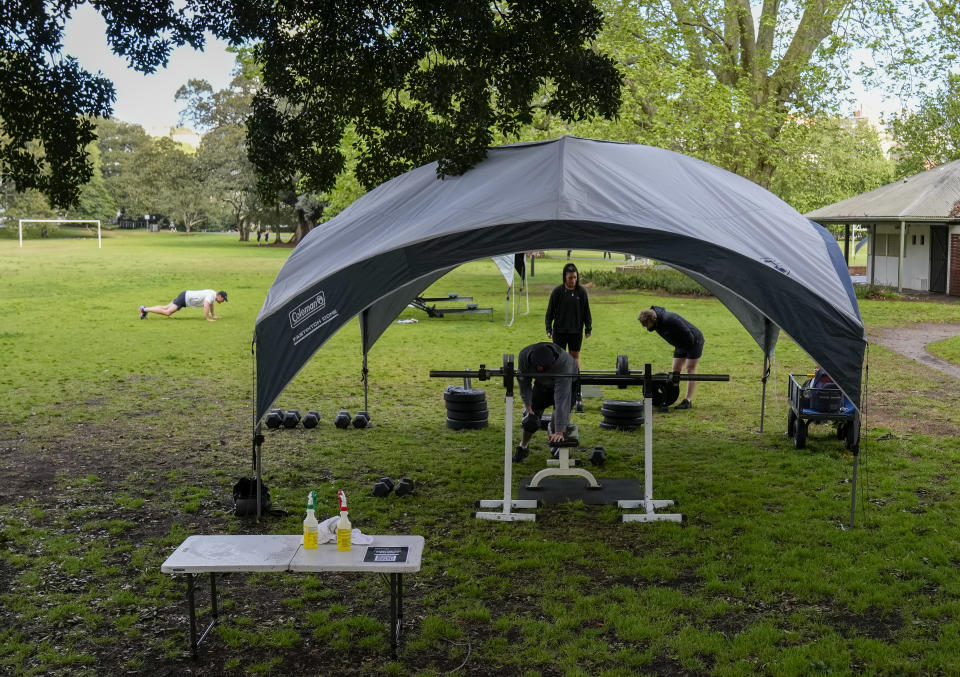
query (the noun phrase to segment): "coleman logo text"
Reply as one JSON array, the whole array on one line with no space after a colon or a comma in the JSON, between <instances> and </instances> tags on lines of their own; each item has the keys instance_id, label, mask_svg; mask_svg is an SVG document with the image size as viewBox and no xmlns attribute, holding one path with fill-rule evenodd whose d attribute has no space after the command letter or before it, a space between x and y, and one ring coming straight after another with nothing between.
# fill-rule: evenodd
<instances>
[{"instance_id":1,"label":"coleman logo text","mask_svg":"<svg viewBox=\"0 0 960 677\"><path fill-rule=\"evenodd\" d=\"M290 328L295 328L312 316L318 312L322 311L326 305L324 292L321 291L301 304L289 313Z\"/></svg>"}]
</instances>

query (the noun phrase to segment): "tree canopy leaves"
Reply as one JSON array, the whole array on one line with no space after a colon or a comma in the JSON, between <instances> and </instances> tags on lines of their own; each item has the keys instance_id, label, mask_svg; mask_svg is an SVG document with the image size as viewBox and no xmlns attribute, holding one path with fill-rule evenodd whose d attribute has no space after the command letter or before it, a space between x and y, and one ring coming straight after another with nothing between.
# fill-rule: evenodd
<instances>
[{"instance_id":1,"label":"tree canopy leaves","mask_svg":"<svg viewBox=\"0 0 960 677\"><path fill-rule=\"evenodd\" d=\"M76 59L61 52L64 26L72 10L81 3L75 0L40 2L30 0L5 0L0 5L0 182L14 184L18 190L38 189L56 206L70 206L78 201L81 187L92 177L93 166L86 149L96 138L93 118L110 116L115 95L112 83L98 74L94 75L81 68ZM176 10L172 2L143 3L132 0L96 0L95 5L107 22L107 39L114 52L127 58L132 68L148 73L165 64L170 50L176 44L202 45L203 22Z\"/></svg>"},{"instance_id":2,"label":"tree canopy leaves","mask_svg":"<svg viewBox=\"0 0 960 677\"><path fill-rule=\"evenodd\" d=\"M356 130L359 155L357 174L369 188L420 163L440 158L442 173L460 173L483 157L493 129L512 135L530 119L533 105L542 105L563 119L577 119L593 113L613 116L619 104L620 76L611 60L589 45L602 26L602 15L589 0L472 0L365 2L350 0L281 0L265 4L257 0L191 0L179 11L171 0L144 3L127 0L98 0L94 4L107 21L109 44L135 68L146 73L165 63L172 46L188 43L199 48L206 29L236 45L254 45L265 86L254 100L249 128L249 156L257 168L264 192L276 194L300 184L302 190L319 191L331 188L346 161L340 142L350 125ZM38 187L58 206L75 203L80 185L90 178L90 163L83 149L95 137L91 118L109 116L114 95L111 82L82 70L73 59L61 55L63 27L77 0L10 0L0 10L0 177L21 189ZM39 141L37 153L28 149L31 140Z\"/></svg>"}]
</instances>

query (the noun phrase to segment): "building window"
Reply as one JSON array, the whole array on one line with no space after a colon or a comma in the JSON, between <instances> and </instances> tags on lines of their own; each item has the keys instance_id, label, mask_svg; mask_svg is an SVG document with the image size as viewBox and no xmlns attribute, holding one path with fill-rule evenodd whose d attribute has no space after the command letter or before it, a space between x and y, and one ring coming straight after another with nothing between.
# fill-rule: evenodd
<instances>
[{"instance_id":1,"label":"building window","mask_svg":"<svg viewBox=\"0 0 960 677\"><path fill-rule=\"evenodd\" d=\"M924 245L924 235L921 235L920 238L920 244L923 245Z\"/></svg>"},{"instance_id":2,"label":"building window","mask_svg":"<svg viewBox=\"0 0 960 677\"><path fill-rule=\"evenodd\" d=\"M914 235L912 237L912 245L916 245L917 243L917 237L918 236Z\"/></svg>"}]
</instances>

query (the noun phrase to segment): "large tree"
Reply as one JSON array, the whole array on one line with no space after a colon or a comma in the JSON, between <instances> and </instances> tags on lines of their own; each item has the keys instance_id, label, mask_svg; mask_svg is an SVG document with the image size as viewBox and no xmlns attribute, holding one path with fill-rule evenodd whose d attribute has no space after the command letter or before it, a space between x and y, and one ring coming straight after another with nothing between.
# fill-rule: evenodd
<instances>
[{"instance_id":1,"label":"large tree","mask_svg":"<svg viewBox=\"0 0 960 677\"><path fill-rule=\"evenodd\" d=\"M278 0L265 5L258 0L191 0L179 9L172 0L138 3L127 0L98 0L94 4L108 22L108 43L134 67L146 73L165 63L172 46L187 43L200 47L205 28L235 44L254 44L263 69L264 89L255 102L248 146L266 192L319 191L330 189L347 161L340 142L350 125L355 127L359 146L358 176L369 187L423 162L440 158L443 173L459 173L483 157L493 130L513 134L529 120L533 106L546 92L545 107L560 117L573 119L597 112L613 116L619 102L620 77L612 62L590 44L602 26L602 14L587 0L461 0L373 2L314 0ZM84 149L95 134L89 118L109 116L114 95L110 82L82 70L74 59L62 54L62 27L79 0L10 0L0 5L0 134L0 176L11 175L19 188L40 188L57 205L74 203L92 168ZM38 139L40 152L30 153L28 143Z\"/></svg>"},{"instance_id":2,"label":"large tree","mask_svg":"<svg viewBox=\"0 0 960 677\"><path fill-rule=\"evenodd\" d=\"M878 130L865 121L830 117L791 121L780 133L778 143L783 155L773 174L769 189L803 214L893 181L894 163L885 156Z\"/></svg>"},{"instance_id":3,"label":"large tree","mask_svg":"<svg viewBox=\"0 0 960 677\"><path fill-rule=\"evenodd\" d=\"M46 195L54 207L66 207L78 202L81 188L93 175L93 165L86 147L96 139L94 118L110 117L115 96L112 83L101 75L86 72L73 57L62 53L63 28L74 8L81 4L81 0L4 0L0 5L0 180L14 182L19 190L37 189ZM165 64L171 47L187 43L201 47L205 21L191 13L178 11L171 0L162 0L145 4L128 0L95 0L94 5L107 22L107 39L114 52L126 58L130 66L146 74Z\"/></svg>"},{"instance_id":4,"label":"large tree","mask_svg":"<svg viewBox=\"0 0 960 677\"><path fill-rule=\"evenodd\" d=\"M616 59L625 77L624 101L618 122L610 123L591 121L573 127L574 131L666 147L713 162L769 187L778 164L790 161L789 149L797 139L781 140L781 133L799 120L814 120L843 111L854 71L875 86L886 86L902 93L948 71L957 37L952 2L911 0L896 3L885 0L607 0L600 0L608 19L599 45ZM556 132L559 124L543 115L536 122L548 135ZM857 66L853 59L859 54L868 54L869 66Z\"/></svg>"},{"instance_id":5,"label":"large tree","mask_svg":"<svg viewBox=\"0 0 960 677\"><path fill-rule=\"evenodd\" d=\"M897 176L907 176L960 158L960 75L949 73L945 82L937 91L925 94L914 112L904 112L891 120L891 132L897 144Z\"/></svg>"}]
</instances>

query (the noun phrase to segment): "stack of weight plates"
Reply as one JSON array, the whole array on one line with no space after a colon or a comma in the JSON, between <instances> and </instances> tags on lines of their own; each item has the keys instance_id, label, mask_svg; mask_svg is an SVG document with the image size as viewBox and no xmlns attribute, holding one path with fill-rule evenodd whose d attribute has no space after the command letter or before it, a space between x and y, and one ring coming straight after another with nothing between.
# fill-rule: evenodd
<instances>
[{"instance_id":1,"label":"stack of weight plates","mask_svg":"<svg viewBox=\"0 0 960 677\"><path fill-rule=\"evenodd\" d=\"M643 407L643 401L605 400L601 409L603 418L600 424L600 428L622 430L634 430L640 427L644 422Z\"/></svg>"},{"instance_id":2,"label":"stack of weight plates","mask_svg":"<svg viewBox=\"0 0 960 677\"><path fill-rule=\"evenodd\" d=\"M477 429L487 427L488 423L488 411L485 396L485 391L465 388L461 386L448 386L444 394L446 409L446 426L454 430L469 429Z\"/></svg>"}]
</instances>

